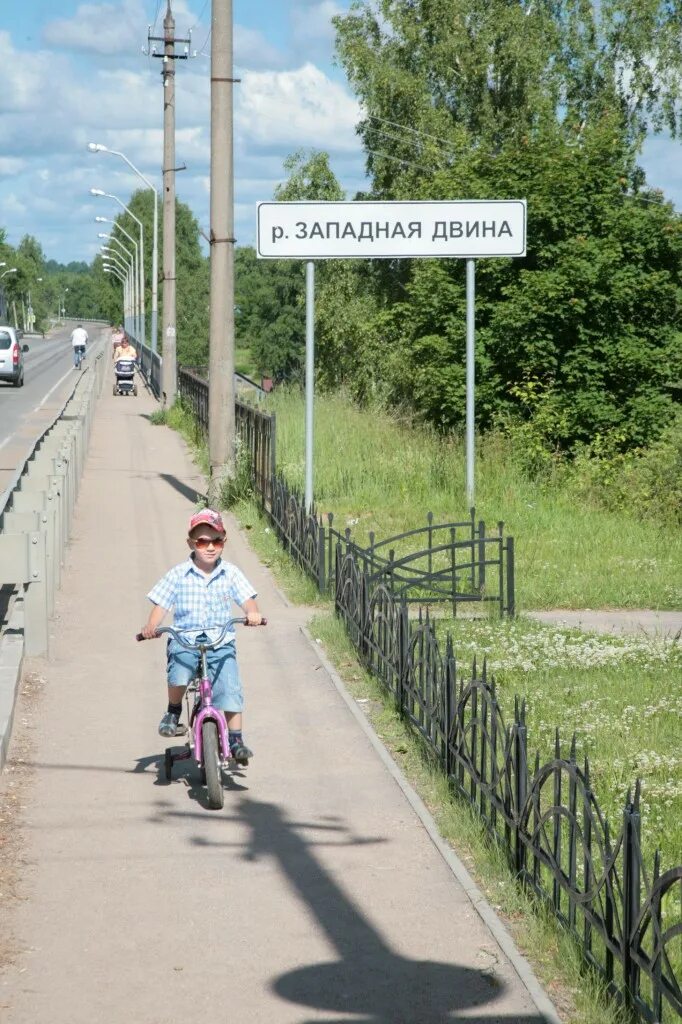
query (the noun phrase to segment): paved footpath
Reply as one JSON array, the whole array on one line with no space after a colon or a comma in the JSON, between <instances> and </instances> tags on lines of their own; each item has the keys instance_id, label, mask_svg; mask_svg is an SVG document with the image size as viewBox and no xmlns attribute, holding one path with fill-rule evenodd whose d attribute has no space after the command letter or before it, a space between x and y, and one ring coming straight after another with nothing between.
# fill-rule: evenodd
<instances>
[{"instance_id":1,"label":"paved footpath","mask_svg":"<svg viewBox=\"0 0 682 1024\"><path fill-rule=\"evenodd\" d=\"M105 385L96 419L59 598L45 688L32 712L32 768L19 819L22 863L18 902L0 903L0 939L11 935L18 956L0 975L0 1017L5 1024L176 1024L193 1020L258 1024L440 1024L447 1021L540 1023L544 1018L515 968L475 909L300 629L303 613L287 606L240 534L232 528L228 554L256 584L268 628L242 631L238 643L247 696L246 736L256 755L248 769L233 777L222 812L208 811L196 774L179 770L166 785L161 762L165 742L155 732L165 705L163 642L134 643L134 635L148 612L144 594L166 568L185 557L184 534L195 495L204 486L176 433L148 422L155 405L148 396L114 399ZM13 775L0 777L0 797Z\"/></svg>"}]
</instances>

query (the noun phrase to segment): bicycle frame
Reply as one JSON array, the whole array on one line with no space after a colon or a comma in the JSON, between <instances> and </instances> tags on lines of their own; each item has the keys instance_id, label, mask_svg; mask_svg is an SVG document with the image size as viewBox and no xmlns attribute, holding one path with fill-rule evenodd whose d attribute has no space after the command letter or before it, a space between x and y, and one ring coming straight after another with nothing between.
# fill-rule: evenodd
<instances>
[{"instance_id":1,"label":"bicycle frame","mask_svg":"<svg viewBox=\"0 0 682 1024\"><path fill-rule=\"evenodd\" d=\"M204 722L208 719L215 721L218 731L218 738L222 763L229 761L230 752L227 727L225 717L222 711L214 707L212 700L212 685L208 674L206 652L208 648L200 644L200 676L197 681L196 686L199 697L199 711L195 706L191 713L189 728L193 742L190 742L190 749L185 756L189 757L193 756L200 766L203 761L203 750L202 729ZM178 755L176 759L182 759L183 755ZM189 686L187 692L191 692Z\"/></svg>"}]
</instances>

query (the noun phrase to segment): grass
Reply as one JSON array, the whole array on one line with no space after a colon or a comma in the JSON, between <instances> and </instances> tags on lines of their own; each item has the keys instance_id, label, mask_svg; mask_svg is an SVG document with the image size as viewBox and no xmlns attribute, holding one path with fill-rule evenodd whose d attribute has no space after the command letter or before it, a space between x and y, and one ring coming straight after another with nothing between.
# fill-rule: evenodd
<instances>
[{"instance_id":1,"label":"grass","mask_svg":"<svg viewBox=\"0 0 682 1024\"><path fill-rule=\"evenodd\" d=\"M235 350L235 367L236 371L254 380L258 380L260 376L257 366L251 355L250 349L246 347L237 347Z\"/></svg>"},{"instance_id":2,"label":"grass","mask_svg":"<svg viewBox=\"0 0 682 1024\"><path fill-rule=\"evenodd\" d=\"M524 473L510 444L498 435L478 440L476 513L493 529L500 519L516 542L517 605L520 609L639 607L670 609L682 607L682 533L623 513L608 512L581 501L557 481L534 482ZM336 526L352 526L353 536L363 544L372 529L380 540L426 523L426 512L432 511L437 521L466 520L463 442L402 424L382 411L359 409L341 396L325 396L316 401L314 491L320 512L334 512ZM281 391L269 397L267 406L277 413L278 465L291 484L304 488L304 400L298 393Z\"/></svg>"},{"instance_id":3,"label":"grass","mask_svg":"<svg viewBox=\"0 0 682 1024\"><path fill-rule=\"evenodd\" d=\"M572 734L576 732L578 760L589 756L592 786L603 813L614 827L619 829L627 792L639 777L642 781L642 841L650 865L655 847L660 849L666 866L677 864L682 846L682 756L679 743L682 714L682 647L678 639L641 635L619 636L587 634L518 618L513 621L459 621L455 624L438 622L439 633L447 628L453 633L460 670L466 672L473 657L486 658L497 683L498 698L507 722L512 718L515 694L525 699L530 754L538 750L542 764L553 757L556 728L560 727L563 756L567 756Z\"/></svg>"}]
</instances>

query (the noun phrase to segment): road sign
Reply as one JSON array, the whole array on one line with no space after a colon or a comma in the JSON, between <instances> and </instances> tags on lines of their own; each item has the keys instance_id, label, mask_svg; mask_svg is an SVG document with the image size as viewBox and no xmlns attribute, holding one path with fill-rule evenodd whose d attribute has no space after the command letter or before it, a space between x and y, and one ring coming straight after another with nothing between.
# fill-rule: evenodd
<instances>
[{"instance_id":1,"label":"road sign","mask_svg":"<svg viewBox=\"0 0 682 1024\"><path fill-rule=\"evenodd\" d=\"M261 258L271 259L280 258L312 260L342 258L443 258L521 257L526 253L526 200L502 200L468 201L413 202L262 202L258 204L257 254Z\"/></svg>"}]
</instances>

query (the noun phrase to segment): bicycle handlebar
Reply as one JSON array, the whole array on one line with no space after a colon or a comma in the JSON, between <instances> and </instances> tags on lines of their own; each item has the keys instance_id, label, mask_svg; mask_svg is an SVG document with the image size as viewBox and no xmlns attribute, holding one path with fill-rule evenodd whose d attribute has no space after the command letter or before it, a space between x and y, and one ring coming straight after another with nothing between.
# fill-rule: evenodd
<instances>
[{"instance_id":1,"label":"bicycle handlebar","mask_svg":"<svg viewBox=\"0 0 682 1024\"><path fill-rule=\"evenodd\" d=\"M222 644L227 634L235 624L243 624L248 626L248 618L244 616L229 619L223 627L220 636L214 641L198 644L189 642L183 638L182 633L170 626L160 627L156 630L155 638L159 638L162 634L169 634L187 650L198 650L202 647L207 649L218 647ZM147 639L142 633L137 633L135 639L139 642L143 641ZM267 619L262 617L260 625L265 626L267 623Z\"/></svg>"}]
</instances>

